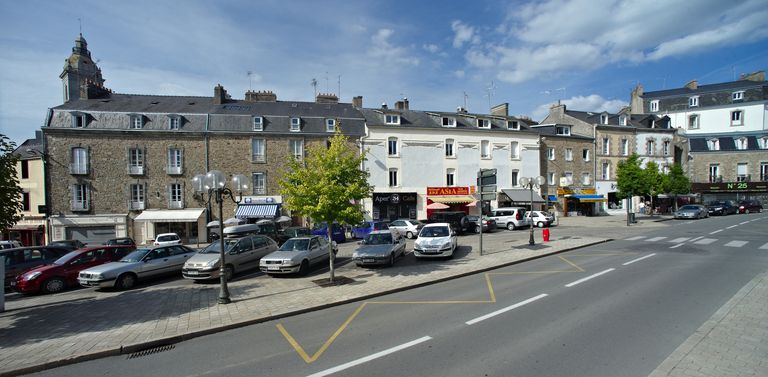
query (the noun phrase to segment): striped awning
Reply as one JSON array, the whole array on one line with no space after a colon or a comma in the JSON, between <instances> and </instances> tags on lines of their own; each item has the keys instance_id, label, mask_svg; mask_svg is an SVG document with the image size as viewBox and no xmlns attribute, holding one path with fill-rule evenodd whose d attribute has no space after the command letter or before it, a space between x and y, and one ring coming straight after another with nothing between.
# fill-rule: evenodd
<instances>
[{"instance_id":1,"label":"striped awning","mask_svg":"<svg viewBox=\"0 0 768 377\"><path fill-rule=\"evenodd\" d=\"M251 218L275 218L278 214L278 205L274 204L247 204L243 205L239 205L235 214L235 217L240 219Z\"/></svg>"},{"instance_id":2,"label":"striped awning","mask_svg":"<svg viewBox=\"0 0 768 377\"><path fill-rule=\"evenodd\" d=\"M442 203L470 203L476 200L473 196L465 195L460 195L458 196L431 196L427 197L433 202Z\"/></svg>"}]
</instances>

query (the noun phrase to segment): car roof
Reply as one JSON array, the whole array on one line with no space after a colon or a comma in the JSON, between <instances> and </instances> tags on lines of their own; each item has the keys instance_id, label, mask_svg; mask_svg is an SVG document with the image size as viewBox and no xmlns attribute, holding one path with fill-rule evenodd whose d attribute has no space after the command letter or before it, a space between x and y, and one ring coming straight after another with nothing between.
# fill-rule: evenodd
<instances>
[{"instance_id":1,"label":"car roof","mask_svg":"<svg viewBox=\"0 0 768 377\"><path fill-rule=\"evenodd\" d=\"M448 223L443 222L441 223L433 223L427 224L423 227L425 228L432 227L450 227L450 224Z\"/></svg>"},{"instance_id":2,"label":"car roof","mask_svg":"<svg viewBox=\"0 0 768 377\"><path fill-rule=\"evenodd\" d=\"M391 231L387 230L376 230L369 233L369 234L373 235L378 234L391 234Z\"/></svg>"}]
</instances>

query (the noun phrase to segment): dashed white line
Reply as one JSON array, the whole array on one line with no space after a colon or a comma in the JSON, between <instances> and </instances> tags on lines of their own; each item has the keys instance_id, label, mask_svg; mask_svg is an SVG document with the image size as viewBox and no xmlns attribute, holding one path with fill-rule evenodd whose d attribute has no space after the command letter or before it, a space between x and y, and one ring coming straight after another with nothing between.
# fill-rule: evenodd
<instances>
[{"instance_id":1,"label":"dashed white line","mask_svg":"<svg viewBox=\"0 0 768 377\"><path fill-rule=\"evenodd\" d=\"M674 245L670 247L672 249L680 247L684 245L684 243L680 243L675 245Z\"/></svg>"},{"instance_id":2,"label":"dashed white line","mask_svg":"<svg viewBox=\"0 0 768 377\"><path fill-rule=\"evenodd\" d=\"M704 238L693 243L703 245L708 245L717 241L717 239L705 238Z\"/></svg>"},{"instance_id":3,"label":"dashed white line","mask_svg":"<svg viewBox=\"0 0 768 377\"><path fill-rule=\"evenodd\" d=\"M693 242L702 238L703 238L703 236L699 236L699 237L694 238L689 241L692 242Z\"/></svg>"},{"instance_id":4,"label":"dashed white line","mask_svg":"<svg viewBox=\"0 0 768 377\"><path fill-rule=\"evenodd\" d=\"M635 236L633 237L632 237L625 239L631 241L638 240L644 238L643 236Z\"/></svg>"},{"instance_id":5,"label":"dashed white line","mask_svg":"<svg viewBox=\"0 0 768 377\"><path fill-rule=\"evenodd\" d=\"M723 229L721 229L708 233L711 235L718 233L723 231Z\"/></svg>"},{"instance_id":6,"label":"dashed white line","mask_svg":"<svg viewBox=\"0 0 768 377\"><path fill-rule=\"evenodd\" d=\"M565 285L565 287L571 287L576 285L607 273L615 270L614 268L610 268L610 269L605 270L587 277L578 280Z\"/></svg>"},{"instance_id":7,"label":"dashed white line","mask_svg":"<svg viewBox=\"0 0 768 377\"><path fill-rule=\"evenodd\" d=\"M545 294L540 294L540 295L533 297L515 304L485 315L471 320L466 322L467 325L472 325L474 324L495 316L506 312L520 307L540 299L549 295Z\"/></svg>"},{"instance_id":8,"label":"dashed white line","mask_svg":"<svg viewBox=\"0 0 768 377\"><path fill-rule=\"evenodd\" d=\"M681 243L686 241L690 239L690 237L681 237L669 241L667 242L674 243Z\"/></svg>"},{"instance_id":9,"label":"dashed white line","mask_svg":"<svg viewBox=\"0 0 768 377\"><path fill-rule=\"evenodd\" d=\"M731 229L738 226L738 224L737 224L735 225L734 225L726 227L726 229Z\"/></svg>"},{"instance_id":10,"label":"dashed white line","mask_svg":"<svg viewBox=\"0 0 768 377\"><path fill-rule=\"evenodd\" d=\"M758 249L767 250L768 250L768 243L767 243L763 245Z\"/></svg>"},{"instance_id":11,"label":"dashed white line","mask_svg":"<svg viewBox=\"0 0 768 377\"><path fill-rule=\"evenodd\" d=\"M654 242L662 240L668 238L664 236L659 236L661 237L656 237L648 239L647 241L652 242Z\"/></svg>"},{"instance_id":12,"label":"dashed white line","mask_svg":"<svg viewBox=\"0 0 768 377\"><path fill-rule=\"evenodd\" d=\"M742 222L738 225L741 225L749 223L751 221L745 221L743 222Z\"/></svg>"},{"instance_id":13,"label":"dashed white line","mask_svg":"<svg viewBox=\"0 0 768 377\"><path fill-rule=\"evenodd\" d=\"M356 360L322 371L310 375L307 377L321 377L330 375L335 373L367 362L390 354L413 346L432 339L430 336L426 336L407 343L382 351Z\"/></svg>"},{"instance_id":14,"label":"dashed white line","mask_svg":"<svg viewBox=\"0 0 768 377\"><path fill-rule=\"evenodd\" d=\"M647 255L621 264L625 266L642 260L649 258L656 255L656 253L654 253Z\"/></svg>"},{"instance_id":15,"label":"dashed white line","mask_svg":"<svg viewBox=\"0 0 768 377\"><path fill-rule=\"evenodd\" d=\"M725 244L724 246L729 247L741 247L748 243L748 241L733 240Z\"/></svg>"}]
</instances>

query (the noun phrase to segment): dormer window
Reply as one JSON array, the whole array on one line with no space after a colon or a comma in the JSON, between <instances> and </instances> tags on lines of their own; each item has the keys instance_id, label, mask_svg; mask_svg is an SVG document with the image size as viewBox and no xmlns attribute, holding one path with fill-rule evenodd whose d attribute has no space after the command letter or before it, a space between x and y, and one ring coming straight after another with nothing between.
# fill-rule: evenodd
<instances>
[{"instance_id":1,"label":"dormer window","mask_svg":"<svg viewBox=\"0 0 768 377\"><path fill-rule=\"evenodd\" d=\"M181 117L178 115L169 115L168 118L168 129L171 130L179 130L181 125Z\"/></svg>"},{"instance_id":2,"label":"dormer window","mask_svg":"<svg viewBox=\"0 0 768 377\"><path fill-rule=\"evenodd\" d=\"M732 93L732 101L742 101L744 98L744 91L737 91Z\"/></svg>"},{"instance_id":3,"label":"dormer window","mask_svg":"<svg viewBox=\"0 0 768 377\"><path fill-rule=\"evenodd\" d=\"M747 138L743 137L739 138L734 140L735 144L737 150L746 150L747 148L748 143L747 142Z\"/></svg>"},{"instance_id":4,"label":"dormer window","mask_svg":"<svg viewBox=\"0 0 768 377\"><path fill-rule=\"evenodd\" d=\"M570 127L564 126L556 126L556 134L559 135L569 136L571 135L570 131Z\"/></svg>"},{"instance_id":5,"label":"dormer window","mask_svg":"<svg viewBox=\"0 0 768 377\"><path fill-rule=\"evenodd\" d=\"M255 116L254 118L253 116L253 131L263 131L264 124L263 117L259 116Z\"/></svg>"},{"instance_id":6,"label":"dormer window","mask_svg":"<svg viewBox=\"0 0 768 377\"><path fill-rule=\"evenodd\" d=\"M719 143L719 139L715 138L711 139L710 138L707 142L708 148L709 150L714 151L720 150Z\"/></svg>"},{"instance_id":7,"label":"dormer window","mask_svg":"<svg viewBox=\"0 0 768 377\"><path fill-rule=\"evenodd\" d=\"M478 118L477 121L477 127L480 128L490 129L491 127L491 121L488 119L482 119Z\"/></svg>"},{"instance_id":8,"label":"dormer window","mask_svg":"<svg viewBox=\"0 0 768 377\"><path fill-rule=\"evenodd\" d=\"M519 121L515 120L511 120L513 121L507 121L507 128L513 130L519 130L520 128L520 126Z\"/></svg>"},{"instance_id":9,"label":"dormer window","mask_svg":"<svg viewBox=\"0 0 768 377\"><path fill-rule=\"evenodd\" d=\"M144 118L142 115L138 114L133 114L131 115L130 116L130 125L131 129L142 129L144 124Z\"/></svg>"},{"instance_id":10,"label":"dormer window","mask_svg":"<svg viewBox=\"0 0 768 377\"><path fill-rule=\"evenodd\" d=\"M400 116L395 114L386 114L385 117L385 124L392 125L399 125L400 123Z\"/></svg>"},{"instance_id":11,"label":"dormer window","mask_svg":"<svg viewBox=\"0 0 768 377\"><path fill-rule=\"evenodd\" d=\"M456 119L452 117L442 117L442 126L445 127L455 127L456 125Z\"/></svg>"},{"instance_id":12,"label":"dormer window","mask_svg":"<svg viewBox=\"0 0 768 377\"><path fill-rule=\"evenodd\" d=\"M768 149L768 137L760 137L762 138L758 139L758 144L760 149Z\"/></svg>"},{"instance_id":13,"label":"dormer window","mask_svg":"<svg viewBox=\"0 0 768 377\"><path fill-rule=\"evenodd\" d=\"M627 124L627 117L626 115L623 115L619 116L619 125L624 126L628 125Z\"/></svg>"},{"instance_id":14,"label":"dormer window","mask_svg":"<svg viewBox=\"0 0 768 377\"><path fill-rule=\"evenodd\" d=\"M651 112L655 112L659 111L659 100L654 100L650 102L650 110Z\"/></svg>"},{"instance_id":15,"label":"dormer window","mask_svg":"<svg viewBox=\"0 0 768 377\"><path fill-rule=\"evenodd\" d=\"M326 119L325 123L326 125L326 131L329 132L335 132L336 130L336 120L334 119Z\"/></svg>"},{"instance_id":16,"label":"dormer window","mask_svg":"<svg viewBox=\"0 0 768 377\"><path fill-rule=\"evenodd\" d=\"M602 114L600 118L601 120L601 124L605 124L606 125L608 124L609 116L606 114Z\"/></svg>"},{"instance_id":17,"label":"dormer window","mask_svg":"<svg viewBox=\"0 0 768 377\"><path fill-rule=\"evenodd\" d=\"M689 97L688 103L689 107L698 107L699 105L699 96L691 96L693 97Z\"/></svg>"},{"instance_id":18,"label":"dormer window","mask_svg":"<svg viewBox=\"0 0 768 377\"><path fill-rule=\"evenodd\" d=\"M84 113L78 112L72 112L71 115L72 124L72 128L84 128L87 124L88 115Z\"/></svg>"},{"instance_id":19,"label":"dormer window","mask_svg":"<svg viewBox=\"0 0 768 377\"><path fill-rule=\"evenodd\" d=\"M301 127L301 118L297 117L293 117L292 119L291 117L290 130L292 132L299 132Z\"/></svg>"}]
</instances>

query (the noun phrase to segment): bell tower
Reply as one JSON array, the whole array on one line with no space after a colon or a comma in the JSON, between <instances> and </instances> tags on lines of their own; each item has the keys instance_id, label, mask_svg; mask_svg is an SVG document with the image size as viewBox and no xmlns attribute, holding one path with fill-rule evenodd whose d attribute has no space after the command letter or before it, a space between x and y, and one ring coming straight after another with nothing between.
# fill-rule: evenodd
<instances>
[{"instance_id":1,"label":"bell tower","mask_svg":"<svg viewBox=\"0 0 768 377\"><path fill-rule=\"evenodd\" d=\"M93 84L99 87L103 87L104 80L102 77L101 71L93 61L90 53L87 48L87 43L81 33L75 41L75 45L72 49L72 53L65 61L63 71L60 75L63 87L63 101L67 102L81 98L81 88L85 83Z\"/></svg>"}]
</instances>

